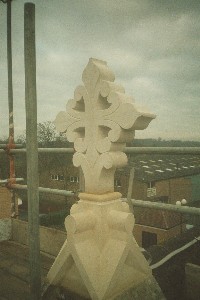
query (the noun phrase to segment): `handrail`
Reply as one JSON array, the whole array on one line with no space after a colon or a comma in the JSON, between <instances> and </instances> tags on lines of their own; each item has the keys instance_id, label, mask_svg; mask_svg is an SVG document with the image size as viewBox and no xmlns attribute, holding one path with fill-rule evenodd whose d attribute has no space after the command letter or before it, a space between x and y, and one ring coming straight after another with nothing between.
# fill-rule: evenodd
<instances>
[{"instance_id":1,"label":"handrail","mask_svg":"<svg viewBox=\"0 0 200 300\"><path fill-rule=\"evenodd\" d=\"M4 149L8 147L8 144L0 144L0 149ZM14 144L15 148L21 148L25 145L22 144Z\"/></svg>"},{"instance_id":2,"label":"handrail","mask_svg":"<svg viewBox=\"0 0 200 300\"><path fill-rule=\"evenodd\" d=\"M200 147L125 147L124 152L128 154L154 154L173 155L196 155L200 154ZM74 148L38 148L38 152L41 153L73 153L75 152ZM26 153L26 148L22 148L18 149L10 149L9 151L11 154ZM4 152L4 148L2 150L0 146L0 154Z\"/></svg>"},{"instance_id":3,"label":"handrail","mask_svg":"<svg viewBox=\"0 0 200 300\"><path fill-rule=\"evenodd\" d=\"M200 216L200 208L185 206L181 206L172 204L168 204L155 202L143 200L139 200L131 199L133 206L138 207L149 208L154 209L171 211L178 212L182 214L190 214ZM126 201L125 197L123 200Z\"/></svg>"},{"instance_id":4,"label":"handrail","mask_svg":"<svg viewBox=\"0 0 200 300\"><path fill-rule=\"evenodd\" d=\"M47 193L60 195L67 196L74 196L75 194L74 192L70 191L55 189L47 188L43 187L39 187L38 189L40 193ZM28 190L27 185L13 184L12 185L11 183L10 188L14 189L23 190Z\"/></svg>"},{"instance_id":5,"label":"handrail","mask_svg":"<svg viewBox=\"0 0 200 300\"><path fill-rule=\"evenodd\" d=\"M10 178L8 179L0 180L0 186L3 185L8 185L13 182L19 182L24 181L24 178Z\"/></svg>"}]
</instances>

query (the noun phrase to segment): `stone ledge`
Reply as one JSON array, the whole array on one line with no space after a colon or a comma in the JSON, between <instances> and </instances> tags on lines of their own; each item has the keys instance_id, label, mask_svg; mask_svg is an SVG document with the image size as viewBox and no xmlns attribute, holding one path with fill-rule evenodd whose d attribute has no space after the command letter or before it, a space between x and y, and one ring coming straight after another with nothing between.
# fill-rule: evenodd
<instances>
[{"instance_id":1,"label":"stone ledge","mask_svg":"<svg viewBox=\"0 0 200 300\"><path fill-rule=\"evenodd\" d=\"M40 251L51 255L55 257L57 256L67 237L67 235L65 231L61 231L53 228L48 227L40 226ZM11 239L16 242L21 244L24 245L28 246L28 224L27 222L15 219L12 219L12 234Z\"/></svg>"},{"instance_id":2,"label":"stone ledge","mask_svg":"<svg viewBox=\"0 0 200 300\"><path fill-rule=\"evenodd\" d=\"M185 267L186 281L187 292L187 296L189 300L194 300L199 298L200 292L200 266L189 263L187 263Z\"/></svg>"},{"instance_id":3,"label":"stone ledge","mask_svg":"<svg viewBox=\"0 0 200 300\"><path fill-rule=\"evenodd\" d=\"M9 218L5 218L7 219L0 219L0 241L9 240L11 237L11 219Z\"/></svg>"}]
</instances>

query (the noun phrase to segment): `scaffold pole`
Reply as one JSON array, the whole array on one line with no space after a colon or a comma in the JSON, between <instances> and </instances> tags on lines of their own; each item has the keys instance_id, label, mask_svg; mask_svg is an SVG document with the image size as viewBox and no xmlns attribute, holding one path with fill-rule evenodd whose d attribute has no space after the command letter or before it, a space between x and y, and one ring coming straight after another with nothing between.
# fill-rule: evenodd
<instances>
[{"instance_id":1,"label":"scaffold pole","mask_svg":"<svg viewBox=\"0 0 200 300\"><path fill-rule=\"evenodd\" d=\"M36 64L35 29L35 5L32 3L25 3L24 10L24 52L25 58L25 93L26 115L26 145L27 153L26 151L27 163L27 176L28 198L28 217L29 239L30 263L30 300L37 300L41 299L41 275L40 252L39 223L39 191L38 168L38 157L37 134L37 108L36 85Z\"/></svg>"}]
</instances>

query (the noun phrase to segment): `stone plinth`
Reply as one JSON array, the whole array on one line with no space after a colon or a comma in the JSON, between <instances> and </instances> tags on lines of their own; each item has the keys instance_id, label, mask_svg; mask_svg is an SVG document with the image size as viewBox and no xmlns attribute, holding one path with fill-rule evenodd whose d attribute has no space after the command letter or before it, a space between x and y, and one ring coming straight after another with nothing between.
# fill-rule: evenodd
<instances>
[{"instance_id":1,"label":"stone plinth","mask_svg":"<svg viewBox=\"0 0 200 300\"><path fill-rule=\"evenodd\" d=\"M0 219L0 241L9 240L11 237L11 218L7 219L9 218L3 218L5 219Z\"/></svg>"},{"instance_id":2,"label":"stone plinth","mask_svg":"<svg viewBox=\"0 0 200 300\"><path fill-rule=\"evenodd\" d=\"M48 275L48 279L50 284L61 286L86 298L97 299L113 299L124 291L134 287L146 280L151 275L151 271L138 246L132 235L134 220L133 214L130 213L128 204L119 199L115 199L107 201L92 201L92 195L80 194L80 198L85 198L72 207L70 215L66 219L65 223L67 232L67 239ZM107 198L111 198L111 194L99 196L99 200Z\"/></svg>"},{"instance_id":3,"label":"stone plinth","mask_svg":"<svg viewBox=\"0 0 200 300\"><path fill-rule=\"evenodd\" d=\"M0 241L7 240L9 240L11 236L11 213L12 205L11 207L12 201L11 194L9 190L8 189L4 187L0 187Z\"/></svg>"},{"instance_id":4,"label":"stone plinth","mask_svg":"<svg viewBox=\"0 0 200 300\"><path fill-rule=\"evenodd\" d=\"M8 189L4 187L0 187L0 219L11 218L12 208L12 198L11 193Z\"/></svg>"}]
</instances>

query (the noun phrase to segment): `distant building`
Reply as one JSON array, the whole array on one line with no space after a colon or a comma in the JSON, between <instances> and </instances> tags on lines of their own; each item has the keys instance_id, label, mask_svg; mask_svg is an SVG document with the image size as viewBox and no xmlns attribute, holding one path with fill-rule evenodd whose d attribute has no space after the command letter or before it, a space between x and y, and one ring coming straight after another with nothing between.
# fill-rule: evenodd
<instances>
[{"instance_id":1,"label":"distant building","mask_svg":"<svg viewBox=\"0 0 200 300\"><path fill-rule=\"evenodd\" d=\"M200 157L196 156L168 156L148 155L138 156L140 155L130 158L129 165L132 165L135 169L135 176L133 186L132 198L137 199L161 202L175 204L179 200L186 199L188 203L192 201L196 201L200 200ZM115 189L122 193L125 198L127 194L129 173L130 173L130 168L129 166L124 169L120 169L116 174L116 178L118 179L118 185Z\"/></svg>"},{"instance_id":2,"label":"distant building","mask_svg":"<svg viewBox=\"0 0 200 300\"><path fill-rule=\"evenodd\" d=\"M174 203L178 200L185 198L189 201L200 200L200 157L192 156L183 156L167 157L165 156L161 158L157 156L156 158L152 159L147 155L142 160L139 156L129 161L135 167L135 178L133 188L133 198L138 199L159 201L169 203ZM45 166L41 172L40 181L42 186L46 186L54 188L59 188L63 189L65 184L68 190L78 191L79 187L78 183L79 179L79 170L73 166L73 165L70 159L66 166L60 164L53 158L52 162ZM127 194L130 166L121 169L116 170L114 185L116 190L120 191L125 197Z\"/></svg>"},{"instance_id":3,"label":"distant building","mask_svg":"<svg viewBox=\"0 0 200 300\"><path fill-rule=\"evenodd\" d=\"M139 246L145 248L145 249L153 245L159 244L175 236L182 234L186 229L186 221L180 213L176 212L161 210L150 208L135 208L134 211L135 220L135 224L133 232L135 238Z\"/></svg>"},{"instance_id":4,"label":"distant building","mask_svg":"<svg viewBox=\"0 0 200 300\"><path fill-rule=\"evenodd\" d=\"M136 155L129 158L129 165L121 169L117 169L114 181L114 187L115 191L119 191L123 197L127 197L130 169L130 165L134 166L135 170L135 177L133 183L132 199L155 201L174 204L179 200L186 199L188 203L195 201L200 200L200 157L196 156L182 156L140 155ZM80 190L79 183L79 169L74 167L72 163L72 155L66 157L66 153L61 160L60 158L54 156L40 162L40 186L56 189L62 189L75 192L75 197L64 197L59 195L49 194L40 194L42 210L44 213L48 205L48 211L62 209L67 203L71 204L78 200L77 195Z\"/></svg>"},{"instance_id":5,"label":"distant building","mask_svg":"<svg viewBox=\"0 0 200 300\"><path fill-rule=\"evenodd\" d=\"M135 174L133 184L132 198L136 199L154 201L174 204L179 200L186 199L189 204L200 199L200 158L196 156L176 156L138 155L129 158L129 163L125 168L117 169L114 181L114 190L120 192L126 199L129 182L129 177L131 166L135 167ZM42 193L40 196L40 213L45 213L63 210L64 209L70 209L71 205L78 200L78 194L80 190L80 174L79 169L74 167L72 163L72 155L68 156L64 155L63 157L54 156L50 156L45 160L40 162L40 186L55 189L67 190L75 193L74 197L67 197L59 195ZM179 213L165 211L152 209L134 208L134 213L136 221L134 229L134 235L138 244L142 247L146 248L152 245L160 244L162 242L185 231L186 227L185 219L183 219Z\"/></svg>"}]
</instances>

